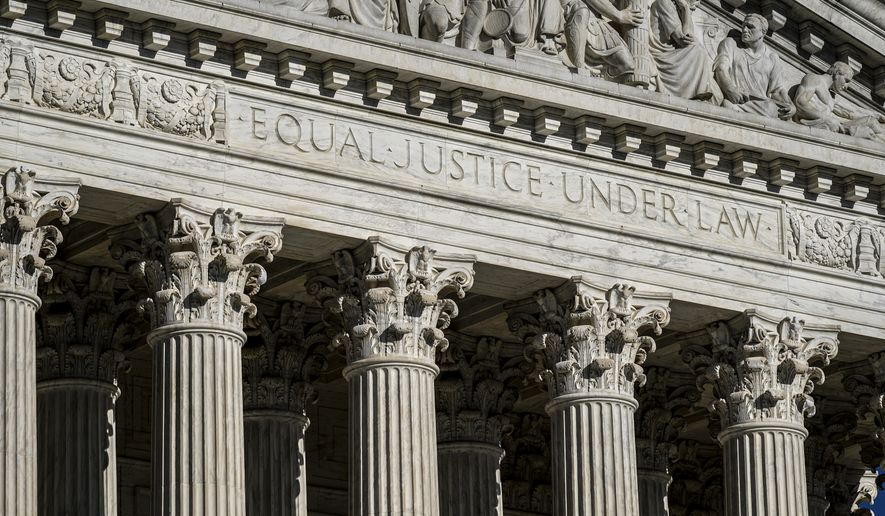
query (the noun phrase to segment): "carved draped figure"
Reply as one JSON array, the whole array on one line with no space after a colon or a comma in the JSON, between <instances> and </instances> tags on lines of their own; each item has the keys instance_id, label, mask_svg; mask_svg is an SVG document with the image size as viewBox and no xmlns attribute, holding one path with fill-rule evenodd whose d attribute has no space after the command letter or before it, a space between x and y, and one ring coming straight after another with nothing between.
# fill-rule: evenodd
<instances>
[{"instance_id":1,"label":"carved draped figure","mask_svg":"<svg viewBox=\"0 0 885 516\"><path fill-rule=\"evenodd\" d=\"M565 34L567 42L567 59L571 62L566 64L579 68L588 65L592 66L607 65L606 74L616 78L633 70L633 58L626 43L616 29L603 19L599 13L588 4L581 0L561 0L565 21Z\"/></svg>"},{"instance_id":2,"label":"carved draped figure","mask_svg":"<svg viewBox=\"0 0 885 516\"><path fill-rule=\"evenodd\" d=\"M770 96L783 87L783 78L782 67L779 56L766 46L762 46L758 55L752 55L748 49L731 38L725 38L719 45L718 54L713 66L713 71L721 69L728 71L739 90L749 96L750 100L741 104L732 103L727 99L723 99L723 106L740 111L758 114L772 118L779 118L778 105Z\"/></svg>"},{"instance_id":3,"label":"carved draped figure","mask_svg":"<svg viewBox=\"0 0 885 516\"><path fill-rule=\"evenodd\" d=\"M694 27L691 18L691 13L686 6L678 6L674 0L655 0L650 9L650 50L657 68L657 88L660 92L684 98L706 100L713 98L716 103L721 103L721 93L713 77L712 60L701 44L694 42L684 46L678 46L678 38L683 34L692 34Z\"/></svg>"},{"instance_id":4,"label":"carved draped figure","mask_svg":"<svg viewBox=\"0 0 885 516\"><path fill-rule=\"evenodd\" d=\"M323 16L327 15L329 11L329 0L292 0L291 6L302 11L308 13Z\"/></svg>"},{"instance_id":5,"label":"carved draped figure","mask_svg":"<svg viewBox=\"0 0 885 516\"><path fill-rule=\"evenodd\" d=\"M418 21L420 0L329 0L329 17L345 17L355 23L391 32L397 32L415 37L419 36Z\"/></svg>"}]
</instances>

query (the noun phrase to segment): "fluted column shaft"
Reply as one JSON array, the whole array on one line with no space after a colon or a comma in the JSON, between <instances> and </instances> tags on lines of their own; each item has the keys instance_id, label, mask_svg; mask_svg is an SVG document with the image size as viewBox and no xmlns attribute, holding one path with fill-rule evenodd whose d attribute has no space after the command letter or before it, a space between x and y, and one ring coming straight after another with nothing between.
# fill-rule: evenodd
<instances>
[{"instance_id":1,"label":"fluted column shaft","mask_svg":"<svg viewBox=\"0 0 885 516\"><path fill-rule=\"evenodd\" d=\"M503 506L500 466L504 451L500 447L486 443L461 441L438 444L440 497L441 503L440 516L502 516Z\"/></svg>"},{"instance_id":2,"label":"fluted column shaft","mask_svg":"<svg viewBox=\"0 0 885 516\"><path fill-rule=\"evenodd\" d=\"M84 379L58 379L40 382L37 386L38 472L39 516L117 516L117 477L114 403L120 392L115 385L100 381Z\"/></svg>"},{"instance_id":3,"label":"fluted column shaft","mask_svg":"<svg viewBox=\"0 0 885 516\"><path fill-rule=\"evenodd\" d=\"M787 423L770 422L734 424L718 434L724 450L725 494L725 516L805 516L809 514L808 507L805 473L804 441L808 432L800 426Z\"/></svg>"},{"instance_id":4,"label":"fluted column shaft","mask_svg":"<svg viewBox=\"0 0 885 516\"><path fill-rule=\"evenodd\" d=\"M438 516L439 511L436 414L434 399L434 380L438 372L437 366L405 357L398 360L389 356L361 360L345 369L345 377L349 383L350 483L350 514L356 516Z\"/></svg>"},{"instance_id":5,"label":"fluted column shaft","mask_svg":"<svg viewBox=\"0 0 885 516\"><path fill-rule=\"evenodd\" d=\"M637 471L638 476L639 514L643 516L669 516L668 489L671 482L672 478L668 473L640 467Z\"/></svg>"},{"instance_id":6,"label":"fluted column shaft","mask_svg":"<svg viewBox=\"0 0 885 516\"><path fill-rule=\"evenodd\" d=\"M158 516L241 516L245 514L244 442L241 347L245 339L242 333L221 327L193 324L177 324L163 327L151 333L150 340L153 347L153 515Z\"/></svg>"},{"instance_id":7,"label":"fluted column shaft","mask_svg":"<svg viewBox=\"0 0 885 516\"><path fill-rule=\"evenodd\" d=\"M307 516L305 452L304 436L309 423L308 418L291 412L272 410L248 410L244 416L245 439L246 513L250 516Z\"/></svg>"},{"instance_id":8,"label":"fluted column shaft","mask_svg":"<svg viewBox=\"0 0 885 516\"><path fill-rule=\"evenodd\" d=\"M40 302L35 298L17 291L0 290L0 366L0 512L9 515L37 514L36 374L35 357L36 341L35 314Z\"/></svg>"},{"instance_id":9,"label":"fluted column shaft","mask_svg":"<svg viewBox=\"0 0 885 516\"><path fill-rule=\"evenodd\" d=\"M552 451L554 516L637 516L639 508L636 451L634 435L634 413L638 404L633 397L602 391L596 393L581 393L558 396L546 407L552 423Z\"/></svg>"}]
</instances>

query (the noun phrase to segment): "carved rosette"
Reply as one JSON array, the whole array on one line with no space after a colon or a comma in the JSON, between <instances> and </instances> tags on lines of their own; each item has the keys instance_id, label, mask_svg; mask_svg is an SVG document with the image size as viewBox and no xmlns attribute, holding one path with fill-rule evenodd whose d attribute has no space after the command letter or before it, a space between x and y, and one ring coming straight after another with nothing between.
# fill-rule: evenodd
<instances>
[{"instance_id":1,"label":"carved rosette","mask_svg":"<svg viewBox=\"0 0 885 516\"><path fill-rule=\"evenodd\" d=\"M45 262L55 256L57 248L63 237L58 228L47 223L56 218L66 225L79 208L78 182L47 181L37 185L34 172L25 166L8 170L3 176L3 182L0 186L0 261L0 290L18 291L36 297L39 279L52 279L52 270Z\"/></svg>"},{"instance_id":2,"label":"carved rosette","mask_svg":"<svg viewBox=\"0 0 885 516\"><path fill-rule=\"evenodd\" d=\"M179 323L219 325L241 332L244 316L253 317L257 309L250 299L267 279L263 266L250 262L261 257L270 262L282 246L281 231L283 223L281 219L254 218L244 219L242 214L232 208L219 208L213 212L203 211L179 201L173 201L166 209L156 214L142 214L135 219L141 239L119 239L112 249L112 253L130 273L130 284L143 295L138 309L149 317L152 329Z\"/></svg>"},{"instance_id":3,"label":"carved rosette","mask_svg":"<svg viewBox=\"0 0 885 516\"><path fill-rule=\"evenodd\" d=\"M308 280L308 290L323 308L326 320L337 333L333 340L333 346L343 346L349 363L377 357L409 357L432 365L437 349L444 350L449 344L443 333L458 312L456 301L445 296L453 294L461 299L472 286L474 275L472 265L475 258L468 256L436 257L436 251L426 246L414 247L404 253L374 236L354 251L342 250L334 252L333 261L338 277L316 275Z\"/></svg>"},{"instance_id":4,"label":"carved rosette","mask_svg":"<svg viewBox=\"0 0 885 516\"><path fill-rule=\"evenodd\" d=\"M644 384L645 378L641 365L655 348L654 338L639 333L649 330L658 336L669 321L668 297L661 296L656 299L636 300L634 287L618 284L600 296L601 291L577 276L554 290L541 290L535 294L536 309L527 311L516 310L511 312L508 322L511 330L527 344L526 356L537 365L537 377L546 381L551 396L603 390L633 396L635 383Z\"/></svg>"},{"instance_id":5,"label":"carved rosette","mask_svg":"<svg viewBox=\"0 0 885 516\"><path fill-rule=\"evenodd\" d=\"M803 426L805 416L815 415L815 405L811 394L815 386L825 381L822 369L809 365L816 362L826 366L838 351L837 327L828 326L812 327L796 317L789 317L779 321L765 317L753 310L749 310L728 322L717 322L707 328L708 337L713 346L707 347L696 344L688 344L683 348L682 359L698 376L698 386L711 383L715 400L710 407L721 419L723 428L741 423L778 421Z\"/></svg>"},{"instance_id":6,"label":"carved rosette","mask_svg":"<svg viewBox=\"0 0 885 516\"><path fill-rule=\"evenodd\" d=\"M462 344L456 343L441 353L440 362L441 373L436 383L437 397L437 420L438 442L477 441L499 446L504 433L512 429L507 413L518 399L518 384L524 373L511 361L502 368L499 356L502 342L490 337L482 337L476 344L475 352L467 352Z\"/></svg>"},{"instance_id":7,"label":"carved rosette","mask_svg":"<svg viewBox=\"0 0 885 516\"><path fill-rule=\"evenodd\" d=\"M118 372L128 366L121 345L133 338L138 330L129 316L134 306L117 298L114 289L116 273L108 269L96 267L86 273L85 284L81 285L74 281L72 273L57 274L44 290L41 296L43 305L38 313L37 376L38 381L65 378L77 378L103 381L116 386Z\"/></svg>"},{"instance_id":8,"label":"carved rosette","mask_svg":"<svg viewBox=\"0 0 885 516\"><path fill-rule=\"evenodd\" d=\"M671 387L671 373L667 368L653 367L646 372L647 382L637 395L639 405L635 413L635 421L637 452L637 461L641 468L667 472L671 464L678 459L678 450L676 442L686 425L685 417L692 407L700 398L699 392L691 386Z\"/></svg>"},{"instance_id":9,"label":"carved rosette","mask_svg":"<svg viewBox=\"0 0 885 516\"><path fill-rule=\"evenodd\" d=\"M305 336L304 319L304 306L296 302L289 302L282 305L277 320L272 323L259 314L256 320L262 343L258 346L247 346L243 348L243 390L245 410L275 410L286 411L305 416L307 406L315 401L317 396L313 383L326 368L326 357L318 351L329 344L324 334L315 332Z\"/></svg>"}]
</instances>

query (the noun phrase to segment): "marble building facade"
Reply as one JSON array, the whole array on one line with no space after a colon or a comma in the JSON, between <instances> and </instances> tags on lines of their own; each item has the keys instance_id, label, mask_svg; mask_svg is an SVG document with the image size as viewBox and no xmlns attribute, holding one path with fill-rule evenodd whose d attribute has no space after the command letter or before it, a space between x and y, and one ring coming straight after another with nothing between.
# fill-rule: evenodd
<instances>
[{"instance_id":1,"label":"marble building facade","mask_svg":"<svg viewBox=\"0 0 885 516\"><path fill-rule=\"evenodd\" d=\"M0 12L0 516L357 516L706 516L860 515L876 496L885 450L885 10L873 0L242 0L5 1Z\"/></svg>"}]
</instances>

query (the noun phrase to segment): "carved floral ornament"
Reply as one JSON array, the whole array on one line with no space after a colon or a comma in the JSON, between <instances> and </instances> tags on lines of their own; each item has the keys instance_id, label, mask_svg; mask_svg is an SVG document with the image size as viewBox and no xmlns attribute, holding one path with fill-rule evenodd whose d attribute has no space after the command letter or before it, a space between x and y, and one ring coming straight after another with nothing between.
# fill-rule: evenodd
<instances>
[{"instance_id":1,"label":"carved floral ornament","mask_svg":"<svg viewBox=\"0 0 885 516\"><path fill-rule=\"evenodd\" d=\"M809 364L815 362L826 365L836 356L838 349L838 327L830 326L813 327L794 316L776 321L753 310L749 310L730 321L714 323L707 328L709 344L701 344L690 341L683 346L682 359L698 376L698 387L712 384L714 400L710 408L721 418L723 430L733 424L755 422L778 422L802 425L805 417L814 415L816 408L811 394L815 386L824 382L824 372L819 368Z\"/></svg>"},{"instance_id":2,"label":"carved floral ornament","mask_svg":"<svg viewBox=\"0 0 885 516\"><path fill-rule=\"evenodd\" d=\"M4 36L0 41L0 98L103 120L109 120L131 126L136 126L178 136L222 143L226 142L226 86L220 81L203 84L141 71L124 60L98 61L63 54L37 51L29 43Z\"/></svg>"},{"instance_id":3,"label":"carved floral ornament","mask_svg":"<svg viewBox=\"0 0 885 516\"><path fill-rule=\"evenodd\" d=\"M95 267L84 273L84 282L65 269L46 284L41 293L42 305L38 314L37 347L37 380L49 380L57 378L80 378L103 381L116 386L118 372L129 367L122 349L124 344L132 340L140 332L131 316L135 306L133 302L121 298L114 290L116 272L105 268Z\"/></svg>"},{"instance_id":4,"label":"carved floral ornament","mask_svg":"<svg viewBox=\"0 0 885 516\"><path fill-rule=\"evenodd\" d=\"M546 381L551 396L602 390L633 396L635 383L644 384L645 378L641 364L645 361L647 354L655 350L654 338L639 333L649 330L657 336L670 321L669 296L645 297L634 296L635 287L619 284L604 292L576 277L556 289L538 291L535 296L535 307L513 309L508 319L509 329L527 344L526 357L536 365L536 377Z\"/></svg>"},{"instance_id":5,"label":"carved floral ornament","mask_svg":"<svg viewBox=\"0 0 885 516\"><path fill-rule=\"evenodd\" d=\"M252 320L260 335L261 344L257 346L247 346L243 348L243 381L244 409L249 410L278 410L289 411L301 416L305 416L307 406L318 399L313 383L327 367L326 356L320 351L330 344L321 325L314 325L306 332L305 307L298 302L287 302L282 305L276 319L272 321L260 314Z\"/></svg>"},{"instance_id":6,"label":"carved floral ornament","mask_svg":"<svg viewBox=\"0 0 885 516\"><path fill-rule=\"evenodd\" d=\"M404 253L375 236L356 249L336 251L332 257L337 276L314 275L307 283L308 291L324 309L326 321L337 333L333 340L333 346L343 346L349 363L373 357L390 356L410 357L430 364L434 363L437 348L444 350L449 344L443 332L458 313L456 301L444 296L453 295L461 299L473 285L475 257L462 255L438 256L436 251L426 246L414 247Z\"/></svg>"},{"instance_id":7,"label":"carved floral ornament","mask_svg":"<svg viewBox=\"0 0 885 516\"><path fill-rule=\"evenodd\" d=\"M78 181L43 180L38 187L35 172L23 166L7 170L0 186L0 261L0 288L23 291L31 295L36 295L39 279L52 279L52 270L45 262L55 256L57 248L63 237L59 229L47 223L57 218L60 224L66 224L79 208Z\"/></svg>"},{"instance_id":8,"label":"carved floral ornament","mask_svg":"<svg viewBox=\"0 0 885 516\"><path fill-rule=\"evenodd\" d=\"M518 399L520 387L525 376L524 363L520 356L507 361L503 365L500 356L502 341L491 337L479 338L473 351L466 351L461 337L446 349L439 352L440 376L436 382L437 399L437 425L440 442L455 441L480 441L499 446L503 434L512 430L511 420L506 416Z\"/></svg>"},{"instance_id":9,"label":"carved floral ornament","mask_svg":"<svg viewBox=\"0 0 885 516\"><path fill-rule=\"evenodd\" d=\"M241 331L244 317L254 317L257 309L250 299L266 280L266 272L262 266L251 261L262 258L269 262L282 247L281 231L283 223L281 219L256 218L244 219L243 214L231 208L219 208L212 212L204 211L179 201L174 201L164 210L155 214L141 214L135 220L141 238L133 239L119 238L112 247L112 254L129 272L131 286L143 296L138 309L149 318L152 328L178 323L214 323Z\"/></svg>"}]
</instances>

